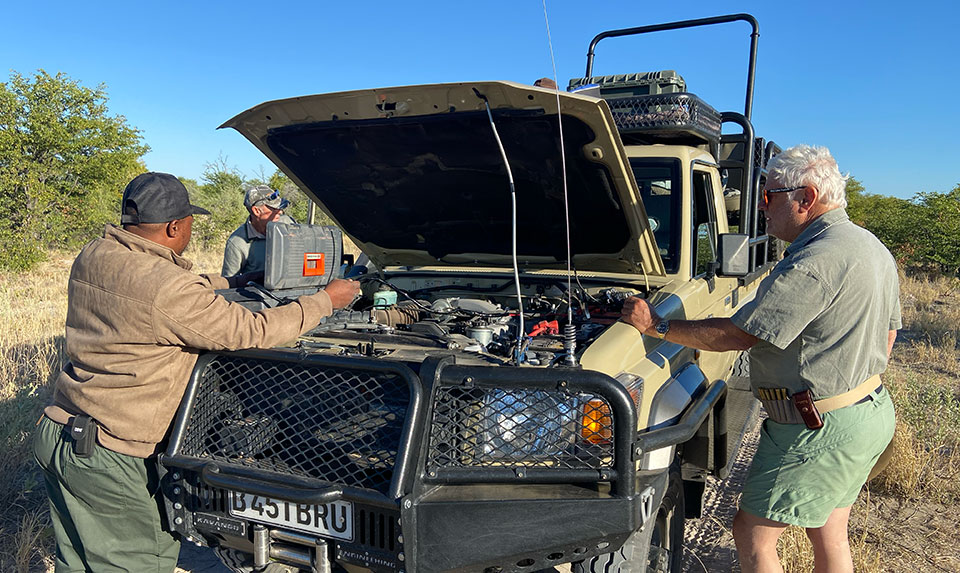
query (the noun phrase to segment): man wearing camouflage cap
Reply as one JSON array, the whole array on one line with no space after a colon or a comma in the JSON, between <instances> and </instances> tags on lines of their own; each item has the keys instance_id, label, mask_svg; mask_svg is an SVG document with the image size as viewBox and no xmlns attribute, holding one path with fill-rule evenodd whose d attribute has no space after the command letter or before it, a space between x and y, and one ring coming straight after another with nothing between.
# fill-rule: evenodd
<instances>
[{"instance_id":1,"label":"man wearing camouflage cap","mask_svg":"<svg viewBox=\"0 0 960 573\"><path fill-rule=\"evenodd\" d=\"M266 185L259 185L249 189L245 195L244 204L249 213L248 219L230 235L226 243L221 276L231 277L241 274L263 271L265 266L266 228L268 223L274 221L293 223L292 219L284 214L284 210L289 204L288 200L279 196L279 192Z\"/></svg>"}]
</instances>

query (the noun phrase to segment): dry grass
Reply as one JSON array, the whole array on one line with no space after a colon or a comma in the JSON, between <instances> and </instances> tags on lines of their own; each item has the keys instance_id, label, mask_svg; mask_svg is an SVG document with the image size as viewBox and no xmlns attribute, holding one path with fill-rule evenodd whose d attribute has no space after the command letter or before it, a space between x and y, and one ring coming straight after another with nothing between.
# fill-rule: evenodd
<instances>
[{"instance_id":1,"label":"dry grass","mask_svg":"<svg viewBox=\"0 0 960 573\"><path fill-rule=\"evenodd\" d=\"M209 250L204 250L196 249L191 243L182 255L194 263L191 271L200 274L219 274L222 267L223 259L223 251L215 249Z\"/></svg>"},{"instance_id":2,"label":"dry grass","mask_svg":"<svg viewBox=\"0 0 960 573\"><path fill-rule=\"evenodd\" d=\"M65 359L63 334L67 303L66 288L74 253L51 253L48 261L32 272L24 274L0 273L0 404L0 483L11 485L0 490L0 556L0 572L46 571L52 563L52 538L42 481L33 461L31 433L52 393L52 383ZM202 273L218 273L222 262L222 251L188 251L184 255L195 262L194 271Z\"/></svg>"},{"instance_id":3,"label":"dry grass","mask_svg":"<svg viewBox=\"0 0 960 573\"><path fill-rule=\"evenodd\" d=\"M20 521L19 528L13 536L13 544L14 554L12 555L13 569L18 572L28 572L35 558L39 560L39 566L43 569L50 569L53 560L46 554L47 550L41 540L49 535L47 523L48 519L44 510L37 510L24 513Z\"/></svg>"},{"instance_id":4,"label":"dry grass","mask_svg":"<svg viewBox=\"0 0 960 573\"><path fill-rule=\"evenodd\" d=\"M0 272L0 405L0 483L8 485L0 489L0 505L4 510L0 515L0 570L22 572L47 569L52 543L46 512L46 499L33 462L30 437L33 428L50 396L50 382L56 375L64 358L63 332L66 313L66 287L72 255L54 253L33 273L18 275Z\"/></svg>"},{"instance_id":5,"label":"dry grass","mask_svg":"<svg viewBox=\"0 0 960 573\"><path fill-rule=\"evenodd\" d=\"M905 336L910 342L915 342L923 348L917 356L916 362L932 364L940 363L940 358L955 358L951 351L956 350L960 336L960 278L931 278L927 276L918 277L901 277L901 299ZM953 359L949 372L955 375L960 375L960 369Z\"/></svg>"},{"instance_id":6,"label":"dry grass","mask_svg":"<svg viewBox=\"0 0 960 573\"><path fill-rule=\"evenodd\" d=\"M904 278L901 284L904 324L901 341L896 345L892 362L884 378L897 408L898 424L894 442L894 453L890 465L872 484L875 491L951 504L960 497L960 448L960 350L957 345L960 334L960 282L957 278L936 280Z\"/></svg>"}]
</instances>

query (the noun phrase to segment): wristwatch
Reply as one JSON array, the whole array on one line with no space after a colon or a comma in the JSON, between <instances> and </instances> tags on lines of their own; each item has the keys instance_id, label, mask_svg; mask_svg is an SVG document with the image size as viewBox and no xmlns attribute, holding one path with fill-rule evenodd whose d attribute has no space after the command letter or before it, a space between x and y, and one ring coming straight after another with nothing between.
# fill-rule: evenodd
<instances>
[{"instance_id":1,"label":"wristwatch","mask_svg":"<svg viewBox=\"0 0 960 573\"><path fill-rule=\"evenodd\" d=\"M670 327L670 322L666 319L661 319L655 328L657 335L660 339L665 339L665 337L669 331Z\"/></svg>"}]
</instances>

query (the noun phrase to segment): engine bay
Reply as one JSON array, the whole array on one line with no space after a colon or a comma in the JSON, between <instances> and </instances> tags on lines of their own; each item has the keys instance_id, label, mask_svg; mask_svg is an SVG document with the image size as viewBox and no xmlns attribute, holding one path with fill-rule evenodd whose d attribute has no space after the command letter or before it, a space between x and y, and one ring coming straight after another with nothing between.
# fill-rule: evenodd
<instances>
[{"instance_id":1,"label":"engine bay","mask_svg":"<svg viewBox=\"0 0 960 573\"><path fill-rule=\"evenodd\" d=\"M575 348L583 349L619 318L623 301L637 291L616 287L585 287L575 284L568 294L564 279L541 279L521 281L522 305L518 304L512 280L481 278L412 277L398 276L383 279L375 276L361 276L363 296L347 308L336 312L304 336L300 348L332 354L411 358L410 354L443 350L471 355L483 362L502 363L511 362L531 366L551 366L559 363ZM518 338L522 323L523 336Z\"/></svg>"}]
</instances>

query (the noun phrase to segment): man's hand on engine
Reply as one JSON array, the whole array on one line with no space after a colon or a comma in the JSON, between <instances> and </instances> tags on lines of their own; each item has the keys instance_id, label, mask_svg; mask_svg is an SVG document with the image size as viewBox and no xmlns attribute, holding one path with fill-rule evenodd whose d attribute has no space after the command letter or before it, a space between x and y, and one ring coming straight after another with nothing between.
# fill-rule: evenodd
<instances>
[{"instance_id":1,"label":"man's hand on engine","mask_svg":"<svg viewBox=\"0 0 960 573\"><path fill-rule=\"evenodd\" d=\"M324 289L329 296L334 309L341 309L353 302L360 295L360 283L356 281L347 279L333 279Z\"/></svg>"}]
</instances>

